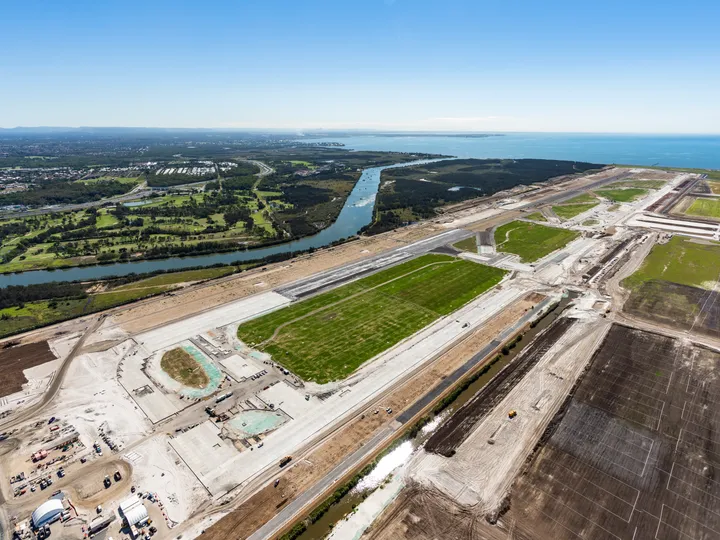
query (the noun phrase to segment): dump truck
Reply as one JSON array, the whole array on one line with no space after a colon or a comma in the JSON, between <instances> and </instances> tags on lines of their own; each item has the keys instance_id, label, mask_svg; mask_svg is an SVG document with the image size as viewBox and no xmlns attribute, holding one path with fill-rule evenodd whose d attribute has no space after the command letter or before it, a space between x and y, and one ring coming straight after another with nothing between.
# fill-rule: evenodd
<instances>
[{"instance_id":1,"label":"dump truck","mask_svg":"<svg viewBox=\"0 0 720 540\"><path fill-rule=\"evenodd\" d=\"M510 410L508 414L509 418L514 418L518 415L517 414L516 410Z\"/></svg>"},{"instance_id":2,"label":"dump truck","mask_svg":"<svg viewBox=\"0 0 720 540\"><path fill-rule=\"evenodd\" d=\"M280 461L279 465L281 468L287 465L292 459L292 457L291 456L287 456L283 458Z\"/></svg>"}]
</instances>

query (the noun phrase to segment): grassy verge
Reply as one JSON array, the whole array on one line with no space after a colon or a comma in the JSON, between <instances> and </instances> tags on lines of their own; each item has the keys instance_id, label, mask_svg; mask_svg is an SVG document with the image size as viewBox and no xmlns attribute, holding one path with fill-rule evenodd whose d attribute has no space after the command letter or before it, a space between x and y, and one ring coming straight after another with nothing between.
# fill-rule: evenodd
<instances>
[{"instance_id":1,"label":"grassy verge","mask_svg":"<svg viewBox=\"0 0 720 540\"><path fill-rule=\"evenodd\" d=\"M613 188L629 188L652 189L658 189L663 187L667 182L666 180L659 180L627 180L613 183L608 185L608 187Z\"/></svg>"},{"instance_id":2,"label":"grassy verge","mask_svg":"<svg viewBox=\"0 0 720 540\"><path fill-rule=\"evenodd\" d=\"M561 248L577 237L579 233L565 229L560 229L532 223L518 221L514 221L497 228L495 232L495 240L498 251L517 254L523 262L533 262Z\"/></svg>"},{"instance_id":3,"label":"grassy verge","mask_svg":"<svg viewBox=\"0 0 720 540\"><path fill-rule=\"evenodd\" d=\"M598 202L591 202L593 203L575 204L566 205L558 206L553 206L552 208L556 215L561 218L566 220L572 218L597 206Z\"/></svg>"},{"instance_id":4,"label":"grassy verge","mask_svg":"<svg viewBox=\"0 0 720 540\"><path fill-rule=\"evenodd\" d=\"M525 219L541 222L546 222L547 220L544 215L540 212L535 212L525 216Z\"/></svg>"},{"instance_id":5,"label":"grassy verge","mask_svg":"<svg viewBox=\"0 0 720 540\"><path fill-rule=\"evenodd\" d=\"M452 246L459 250L464 251L470 252L477 253L478 249L476 238L474 236L455 243Z\"/></svg>"},{"instance_id":6,"label":"grassy verge","mask_svg":"<svg viewBox=\"0 0 720 540\"><path fill-rule=\"evenodd\" d=\"M89 294L86 298L60 298L22 303L16 306L0 309L0 337L5 337L96 312L126 304L175 289L181 283L205 281L231 274L240 269L236 266L206 268L172 273L164 273L112 287L106 290Z\"/></svg>"}]
</instances>

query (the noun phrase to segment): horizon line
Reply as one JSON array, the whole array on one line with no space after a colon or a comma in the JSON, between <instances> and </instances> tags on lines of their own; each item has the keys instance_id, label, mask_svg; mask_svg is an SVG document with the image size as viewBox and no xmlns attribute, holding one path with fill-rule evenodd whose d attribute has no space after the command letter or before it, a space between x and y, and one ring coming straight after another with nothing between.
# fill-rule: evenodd
<instances>
[{"instance_id":1,"label":"horizon line","mask_svg":"<svg viewBox=\"0 0 720 540\"><path fill-rule=\"evenodd\" d=\"M234 132L268 132L287 133L291 132L326 133L343 133L347 132L368 133L405 133L409 134L478 135L529 134L567 134L590 135L655 135L678 136L720 136L720 132L662 131L566 131L544 130L464 130L434 129L408 129L358 128L286 127L205 127L201 126L191 127L151 126L89 125L70 126L62 125L19 125L11 127L0 126L0 131L67 130L89 130L93 129L104 130L116 129L121 130L144 130Z\"/></svg>"}]
</instances>

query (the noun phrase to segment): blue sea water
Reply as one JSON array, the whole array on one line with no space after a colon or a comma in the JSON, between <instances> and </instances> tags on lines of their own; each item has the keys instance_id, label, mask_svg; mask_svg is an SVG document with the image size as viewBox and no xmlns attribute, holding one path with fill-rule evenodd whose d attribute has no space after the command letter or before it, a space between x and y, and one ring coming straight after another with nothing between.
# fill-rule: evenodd
<instances>
[{"instance_id":1,"label":"blue sea water","mask_svg":"<svg viewBox=\"0 0 720 540\"><path fill-rule=\"evenodd\" d=\"M317 139L303 138L303 142L331 141L340 142L350 149L433 153L440 153L465 158L521 158L560 159L607 164L627 164L720 169L720 135L642 135L606 134L532 133L507 133L499 136L485 137L468 137L425 135L392 136L376 135L363 135Z\"/></svg>"},{"instance_id":2,"label":"blue sea water","mask_svg":"<svg viewBox=\"0 0 720 540\"><path fill-rule=\"evenodd\" d=\"M384 135L362 135L321 139L302 138L303 142L331 141L343 143L349 149L443 154L466 158L513 158L562 159L603 164L623 164L720 169L720 135L687 136L667 135L626 135L513 133L500 136L484 137L469 137L426 135L390 136ZM0 275L0 288L12 285L25 285L58 281L99 279L104 277L193 267L258 259L269 255L321 247L354 234L371 221L381 170L388 167L366 169L350 195L337 220L318 234L295 241L265 248L201 256L118 263L103 266L83 267L51 271L31 271L18 274Z\"/></svg>"}]
</instances>

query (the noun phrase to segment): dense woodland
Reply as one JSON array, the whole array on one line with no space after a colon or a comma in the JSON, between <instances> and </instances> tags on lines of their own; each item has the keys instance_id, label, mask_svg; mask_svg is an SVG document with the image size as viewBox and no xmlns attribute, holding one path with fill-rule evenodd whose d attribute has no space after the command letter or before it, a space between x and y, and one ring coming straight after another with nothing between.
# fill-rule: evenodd
<instances>
[{"instance_id":1,"label":"dense woodland","mask_svg":"<svg viewBox=\"0 0 720 540\"><path fill-rule=\"evenodd\" d=\"M376 204L376 221L366 230L372 234L383 232L414 221L435 216L437 207L478 197L487 196L521 185L543 182L555 177L581 173L593 169L600 169L602 165L581 162L528 159L509 160L495 159L458 159L440 161L423 165L385 170L382 175L382 184Z\"/></svg>"},{"instance_id":2,"label":"dense woodland","mask_svg":"<svg viewBox=\"0 0 720 540\"><path fill-rule=\"evenodd\" d=\"M87 183L68 181L52 181L42 184L34 185L28 190L0 195L0 206L13 205L24 205L33 207L40 206L83 203L123 194L133 187L116 181L107 181L92 183Z\"/></svg>"}]
</instances>

